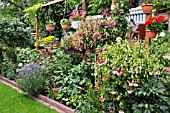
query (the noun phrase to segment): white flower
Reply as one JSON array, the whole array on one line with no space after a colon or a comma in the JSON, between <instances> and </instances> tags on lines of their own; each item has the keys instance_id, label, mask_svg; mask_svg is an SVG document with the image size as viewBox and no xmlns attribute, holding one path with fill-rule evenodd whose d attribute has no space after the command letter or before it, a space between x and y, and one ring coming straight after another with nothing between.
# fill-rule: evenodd
<instances>
[{"instance_id":1,"label":"white flower","mask_svg":"<svg viewBox=\"0 0 170 113\"><path fill-rule=\"evenodd\" d=\"M166 34L163 32L161 32L159 36L161 37L165 37Z\"/></svg>"},{"instance_id":2,"label":"white flower","mask_svg":"<svg viewBox=\"0 0 170 113\"><path fill-rule=\"evenodd\" d=\"M116 42L120 43L122 39L121 37L117 37L116 40Z\"/></svg>"},{"instance_id":3,"label":"white flower","mask_svg":"<svg viewBox=\"0 0 170 113\"><path fill-rule=\"evenodd\" d=\"M23 63L19 63L18 66L18 67L22 67L23 65Z\"/></svg>"}]
</instances>

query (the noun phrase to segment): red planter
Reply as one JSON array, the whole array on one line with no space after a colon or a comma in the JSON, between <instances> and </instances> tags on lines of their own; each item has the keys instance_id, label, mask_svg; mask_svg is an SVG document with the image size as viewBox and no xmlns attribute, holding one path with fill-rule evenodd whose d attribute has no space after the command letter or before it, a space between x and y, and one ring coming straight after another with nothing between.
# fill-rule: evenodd
<instances>
[{"instance_id":1,"label":"red planter","mask_svg":"<svg viewBox=\"0 0 170 113\"><path fill-rule=\"evenodd\" d=\"M142 8L144 14L148 14L152 13L152 10L153 4L144 4L143 3Z\"/></svg>"},{"instance_id":2,"label":"red planter","mask_svg":"<svg viewBox=\"0 0 170 113\"><path fill-rule=\"evenodd\" d=\"M46 25L46 30L50 32L54 30L55 28L55 26L51 25Z\"/></svg>"},{"instance_id":3,"label":"red planter","mask_svg":"<svg viewBox=\"0 0 170 113\"><path fill-rule=\"evenodd\" d=\"M146 30L146 36L149 38L155 38L157 34L157 32L154 32L150 30Z\"/></svg>"}]
</instances>

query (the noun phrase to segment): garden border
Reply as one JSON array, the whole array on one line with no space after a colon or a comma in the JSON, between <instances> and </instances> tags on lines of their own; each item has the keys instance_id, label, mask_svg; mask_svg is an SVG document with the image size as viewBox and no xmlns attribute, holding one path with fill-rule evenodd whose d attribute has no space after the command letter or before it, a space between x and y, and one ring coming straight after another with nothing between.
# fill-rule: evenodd
<instances>
[{"instance_id":1,"label":"garden border","mask_svg":"<svg viewBox=\"0 0 170 113\"><path fill-rule=\"evenodd\" d=\"M32 96L31 97L37 101L43 104L52 108L53 109L54 109L60 113L74 113L74 110L58 102L47 97L40 94L39 94L37 98ZM20 92L24 92L20 89L19 89L18 83L17 85L15 82L8 79L2 76L0 76L0 83L2 80L2 82L11 87L15 89Z\"/></svg>"}]
</instances>

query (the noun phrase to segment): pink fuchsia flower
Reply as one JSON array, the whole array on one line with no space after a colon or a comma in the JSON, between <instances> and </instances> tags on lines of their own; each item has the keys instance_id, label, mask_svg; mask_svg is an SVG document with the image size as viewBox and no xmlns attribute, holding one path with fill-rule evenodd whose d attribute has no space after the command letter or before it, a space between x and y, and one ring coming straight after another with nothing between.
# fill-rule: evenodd
<instances>
[{"instance_id":1,"label":"pink fuchsia flower","mask_svg":"<svg viewBox=\"0 0 170 113\"><path fill-rule=\"evenodd\" d=\"M53 49L48 49L48 53L49 51L51 54L52 50Z\"/></svg>"},{"instance_id":2,"label":"pink fuchsia flower","mask_svg":"<svg viewBox=\"0 0 170 113\"><path fill-rule=\"evenodd\" d=\"M132 81L128 80L127 83L128 81L129 86L133 86L133 85Z\"/></svg>"},{"instance_id":3,"label":"pink fuchsia flower","mask_svg":"<svg viewBox=\"0 0 170 113\"><path fill-rule=\"evenodd\" d=\"M101 80L97 80L97 83L101 83L103 81Z\"/></svg>"},{"instance_id":4,"label":"pink fuchsia flower","mask_svg":"<svg viewBox=\"0 0 170 113\"><path fill-rule=\"evenodd\" d=\"M135 81L133 84L134 87L138 87L139 85L139 83L138 85Z\"/></svg>"},{"instance_id":5,"label":"pink fuchsia flower","mask_svg":"<svg viewBox=\"0 0 170 113\"><path fill-rule=\"evenodd\" d=\"M104 23L105 22L98 22L99 26L102 26Z\"/></svg>"},{"instance_id":6,"label":"pink fuchsia flower","mask_svg":"<svg viewBox=\"0 0 170 113\"><path fill-rule=\"evenodd\" d=\"M166 72L170 73L170 69L168 68L166 68Z\"/></svg>"},{"instance_id":7,"label":"pink fuchsia flower","mask_svg":"<svg viewBox=\"0 0 170 113\"><path fill-rule=\"evenodd\" d=\"M117 73L118 77L119 76L123 74L125 72L122 70Z\"/></svg>"},{"instance_id":8,"label":"pink fuchsia flower","mask_svg":"<svg viewBox=\"0 0 170 113\"><path fill-rule=\"evenodd\" d=\"M100 86L96 86L94 87L98 90L100 90Z\"/></svg>"},{"instance_id":9,"label":"pink fuchsia flower","mask_svg":"<svg viewBox=\"0 0 170 113\"><path fill-rule=\"evenodd\" d=\"M99 33L95 33L94 35L97 39L100 35Z\"/></svg>"},{"instance_id":10,"label":"pink fuchsia flower","mask_svg":"<svg viewBox=\"0 0 170 113\"><path fill-rule=\"evenodd\" d=\"M124 113L124 110L119 110L119 113Z\"/></svg>"},{"instance_id":11,"label":"pink fuchsia flower","mask_svg":"<svg viewBox=\"0 0 170 113\"><path fill-rule=\"evenodd\" d=\"M97 62L99 66L104 65L102 64L106 64L106 60L98 59L97 58Z\"/></svg>"},{"instance_id":12,"label":"pink fuchsia flower","mask_svg":"<svg viewBox=\"0 0 170 113\"><path fill-rule=\"evenodd\" d=\"M46 55L45 57L46 59L50 59L51 58L50 55Z\"/></svg>"},{"instance_id":13,"label":"pink fuchsia flower","mask_svg":"<svg viewBox=\"0 0 170 113\"><path fill-rule=\"evenodd\" d=\"M119 72L116 70L111 71L114 73L112 74L117 74Z\"/></svg>"},{"instance_id":14,"label":"pink fuchsia flower","mask_svg":"<svg viewBox=\"0 0 170 113\"><path fill-rule=\"evenodd\" d=\"M103 79L106 80L106 75L105 76L104 74Z\"/></svg>"},{"instance_id":15,"label":"pink fuchsia flower","mask_svg":"<svg viewBox=\"0 0 170 113\"><path fill-rule=\"evenodd\" d=\"M100 102L104 102L105 99L103 95L100 99Z\"/></svg>"},{"instance_id":16,"label":"pink fuchsia flower","mask_svg":"<svg viewBox=\"0 0 170 113\"><path fill-rule=\"evenodd\" d=\"M77 32L78 37L79 36L82 36L83 34L83 32Z\"/></svg>"},{"instance_id":17,"label":"pink fuchsia flower","mask_svg":"<svg viewBox=\"0 0 170 113\"><path fill-rule=\"evenodd\" d=\"M128 94L132 94L133 90L127 90Z\"/></svg>"}]
</instances>

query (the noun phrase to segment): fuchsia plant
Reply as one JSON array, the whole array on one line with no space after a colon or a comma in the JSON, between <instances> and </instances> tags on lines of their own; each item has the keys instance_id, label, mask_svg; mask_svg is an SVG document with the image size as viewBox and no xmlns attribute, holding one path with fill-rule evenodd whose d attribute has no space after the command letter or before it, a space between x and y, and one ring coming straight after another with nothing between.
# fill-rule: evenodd
<instances>
[{"instance_id":1,"label":"fuchsia plant","mask_svg":"<svg viewBox=\"0 0 170 113\"><path fill-rule=\"evenodd\" d=\"M72 19L74 21L78 21L82 20L86 13L86 11L80 10L75 10L77 9L73 10L70 14L70 19Z\"/></svg>"}]
</instances>

